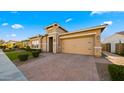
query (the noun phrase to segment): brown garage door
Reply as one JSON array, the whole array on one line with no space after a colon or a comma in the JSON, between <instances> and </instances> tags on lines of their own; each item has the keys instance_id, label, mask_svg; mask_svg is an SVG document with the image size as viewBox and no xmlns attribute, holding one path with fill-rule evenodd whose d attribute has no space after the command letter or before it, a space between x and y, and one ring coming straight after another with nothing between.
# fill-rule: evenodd
<instances>
[{"instance_id":1,"label":"brown garage door","mask_svg":"<svg viewBox=\"0 0 124 93\"><path fill-rule=\"evenodd\" d=\"M81 54L89 55L93 55L94 49L94 38L90 36L91 37L81 37L77 38L65 39L62 40L62 52L65 53Z\"/></svg>"}]
</instances>

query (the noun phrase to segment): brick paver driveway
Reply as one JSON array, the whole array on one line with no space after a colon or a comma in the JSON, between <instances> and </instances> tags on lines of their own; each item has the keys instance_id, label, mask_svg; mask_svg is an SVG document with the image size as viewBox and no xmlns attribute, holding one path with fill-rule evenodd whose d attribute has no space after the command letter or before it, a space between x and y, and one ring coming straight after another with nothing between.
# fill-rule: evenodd
<instances>
[{"instance_id":1,"label":"brick paver driveway","mask_svg":"<svg viewBox=\"0 0 124 93\"><path fill-rule=\"evenodd\" d=\"M99 66L103 66L103 64L109 64L109 61L104 58L96 58L92 56L84 56L84 55L74 55L74 54L52 54L52 53L42 53L40 57L32 60L28 60L29 63L22 65L20 67L18 67L25 74L25 76L27 76L28 80L109 80L108 72L106 71L105 67L104 69L101 69L102 67L99 67ZM99 75L99 73L104 72L102 75ZM104 75L106 75L104 79ZM102 65L99 65L99 64L102 64ZM97 68L97 66L100 68ZM98 63L97 65L95 64ZM97 69L99 69L99 71ZM101 71L101 72L98 72Z\"/></svg>"}]
</instances>

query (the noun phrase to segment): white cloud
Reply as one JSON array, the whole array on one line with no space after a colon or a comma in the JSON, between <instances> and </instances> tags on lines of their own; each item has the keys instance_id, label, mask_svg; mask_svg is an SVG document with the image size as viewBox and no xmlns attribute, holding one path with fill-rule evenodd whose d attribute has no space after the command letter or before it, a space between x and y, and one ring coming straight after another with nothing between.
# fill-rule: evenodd
<instances>
[{"instance_id":1,"label":"white cloud","mask_svg":"<svg viewBox=\"0 0 124 93\"><path fill-rule=\"evenodd\" d=\"M69 18L65 20L65 23L67 23L73 20L71 19L73 18Z\"/></svg>"},{"instance_id":2,"label":"white cloud","mask_svg":"<svg viewBox=\"0 0 124 93\"><path fill-rule=\"evenodd\" d=\"M111 21L106 21L102 23L105 24L112 25L113 22Z\"/></svg>"},{"instance_id":3,"label":"white cloud","mask_svg":"<svg viewBox=\"0 0 124 93\"><path fill-rule=\"evenodd\" d=\"M12 37L16 37L16 34L11 34Z\"/></svg>"},{"instance_id":4,"label":"white cloud","mask_svg":"<svg viewBox=\"0 0 124 93\"><path fill-rule=\"evenodd\" d=\"M7 26L9 24L7 23L3 23L2 26Z\"/></svg>"},{"instance_id":5,"label":"white cloud","mask_svg":"<svg viewBox=\"0 0 124 93\"><path fill-rule=\"evenodd\" d=\"M20 29L24 28L23 25L19 24L15 24L11 26L13 29Z\"/></svg>"},{"instance_id":6,"label":"white cloud","mask_svg":"<svg viewBox=\"0 0 124 93\"><path fill-rule=\"evenodd\" d=\"M105 13L109 13L111 11L93 11L89 14L92 16L93 15L100 15Z\"/></svg>"}]
</instances>

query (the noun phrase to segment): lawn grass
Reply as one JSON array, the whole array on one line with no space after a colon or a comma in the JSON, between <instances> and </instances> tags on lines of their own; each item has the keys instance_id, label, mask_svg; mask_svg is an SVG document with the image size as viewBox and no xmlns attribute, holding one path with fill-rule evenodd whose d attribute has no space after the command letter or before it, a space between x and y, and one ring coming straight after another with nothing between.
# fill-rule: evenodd
<instances>
[{"instance_id":1,"label":"lawn grass","mask_svg":"<svg viewBox=\"0 0 124 93\"><path fill-rule=\"evenodd\" d=\"M29 52L22 50L18 50L20 51L15 51L5 52L8 57L9 57L9 59L13 61L18 60L18 55L24 53L28 53L30 58L32 56L31 52Z\"/></svg>"},{"instance_id":2,"label":"lawn grass","mask_svg":"<svg viewBox=\"0 0 124 93\"><path fill-rule=\"evenodd\" d=\"M108 64L108 69L110 74L113 81L124 81L124 66L121 65L111 64L109 66Z\"/></svg>"}]
</instances>

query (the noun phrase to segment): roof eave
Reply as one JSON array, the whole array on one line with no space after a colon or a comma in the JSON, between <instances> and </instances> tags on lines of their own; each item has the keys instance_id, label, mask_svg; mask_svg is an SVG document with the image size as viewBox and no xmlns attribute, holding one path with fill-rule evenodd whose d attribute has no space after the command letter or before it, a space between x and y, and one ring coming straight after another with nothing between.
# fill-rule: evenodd
<instances>
[{"instance_id":1,"label":"roof eave","mask_svg":"<svg viewBox=\"0 0 124 93\"><path fill-rule=\"evenodd\" d=\"M97 26L84 29L77 31L66 33L60 34L63 35L70 34L83 32L84 31L85 32L86 31L98 29L101 29L101 34L103 31L107 26L107 24L105 24Z\"/></svg>"},{"instance_id":2,"label":"roof eave","mask_svg":"<svg viewBox=\"0 0 124 93\"><path fill-rule=\"evenodd\" d=\"M55 23L50 25L46 27L45 26L45 30L46 30L54 26L58 26L58 27L66 32L69 32L66 30L58 24L56 23Z\"/></svg>"}]
</instances>

